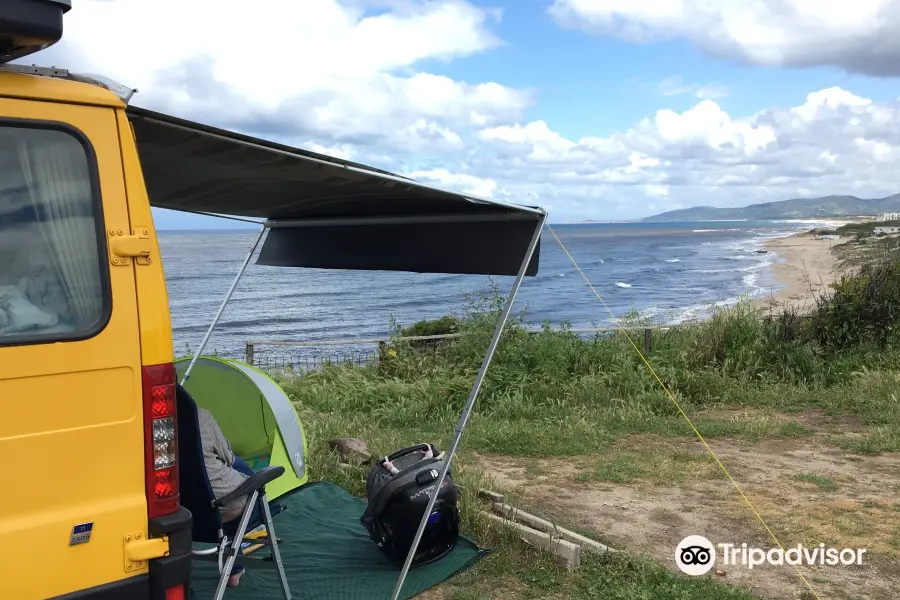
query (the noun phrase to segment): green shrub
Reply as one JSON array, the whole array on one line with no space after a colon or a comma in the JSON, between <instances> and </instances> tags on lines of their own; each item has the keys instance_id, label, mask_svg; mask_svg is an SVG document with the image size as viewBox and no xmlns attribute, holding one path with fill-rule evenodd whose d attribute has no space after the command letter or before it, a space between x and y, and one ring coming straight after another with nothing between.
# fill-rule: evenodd
<instances>
[{"instance_id":1,"label":"green shrub","mask_svg":"<svg viewBox=\"0 0 900 600\"><path fill-rule=\"evenodd\" d=\"M447 315L435 320L423 320L401 330L399 336L406 337L429 336L459 333L460 322L455 316Z\"/></svg>"},{"instance_id":2,"label":"green shrub","mask_svg":"<svg viewBox=\"0 0 900 600\"><path fill-rule=\"evenodd\" d=\"M865 263L854 273L843 276L829 287L834 291L819 298L811 320L810 331L814 340L831 350L841 350L856 346L871 345L882 347L894 337L896 324L900 316L900 258L894 253L887 253Z\"/></svg>"}]
</instances>

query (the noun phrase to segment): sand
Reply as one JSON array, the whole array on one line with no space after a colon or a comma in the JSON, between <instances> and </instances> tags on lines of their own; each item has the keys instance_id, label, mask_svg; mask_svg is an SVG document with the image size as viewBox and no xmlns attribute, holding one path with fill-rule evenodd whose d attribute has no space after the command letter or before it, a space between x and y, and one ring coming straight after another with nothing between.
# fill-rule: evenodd
<instances>
[{"instance_id":1,"label":"sand","mask_svg":"<svg viewBox=\"0 0 900 600\"><path fill-rule=\"evenodd\" d=\"M829 236L820 236L806 232L769 241L765 247L776 259L772 267L773 276L782 289L774 288L766 291L759 299L759 305L764 308L775 309L790 306L802 312L810 310L815 307L817 297L828 290L828 286L840 276L838 260L831 248L848 240L844 238Z\"/></svg>"}]
</instances>

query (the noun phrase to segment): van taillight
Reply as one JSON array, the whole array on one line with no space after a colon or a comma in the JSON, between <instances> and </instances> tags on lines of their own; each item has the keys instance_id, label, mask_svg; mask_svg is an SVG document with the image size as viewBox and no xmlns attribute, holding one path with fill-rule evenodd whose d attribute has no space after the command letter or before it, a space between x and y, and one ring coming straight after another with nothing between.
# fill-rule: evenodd
<instances>
[{"instance_id":1,"label":"van taillight","mask_svg":"<svg viewBox=\"0 0 900 600\"><path fill-rule=\"evenodd\" d=\"M167 588L165 600L185 600L186 597L185 592L185 584L180 584L175 586Z\"/></svg>"},{"instance_id":2,"label":"van taillight","mask_svg":"<svg viewBox=\"0 0 900 600\"><path fill-rule=\"evenodd\" d=\"M177 376L173 363L158 365L142 367L144 416L146 490L149 518L155 517L176 512L179 507L177 434L176 401L175 385Z\"/></svg>"}]
</instances>

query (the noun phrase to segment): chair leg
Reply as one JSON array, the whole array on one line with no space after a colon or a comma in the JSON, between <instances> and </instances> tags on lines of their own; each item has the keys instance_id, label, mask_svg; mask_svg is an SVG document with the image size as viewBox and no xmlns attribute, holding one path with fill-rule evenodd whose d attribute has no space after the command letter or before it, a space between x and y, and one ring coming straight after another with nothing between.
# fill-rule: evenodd
<instances>
[{"instance_id":1,"label":"chair leg","mask_svg":"<svg viewBox=\"0 0 900 600\"><path fill-rule=\"evenodd\" d=\"M265 492L259 498L260 506L264 517L266 529L271 542L271 553L276 564L281 584L283 596L284 600L292 600L292 596L290 591L285 572L278 545L277 537L274 528L271 513Z\"/></svg>"},{"instance_id":2,"label":"chair leg","mask_svg":"<svg viewBox=\"0 0 900 600\"><path fill-rule=\"evenodd\" d=\"M254 491L246 505L234 538L231 542L229 555L222 570L217 588L214 596L214 600L222 600L226 589L229 578L245 534L252 513L252 509L259 496L258 491Z\"/></svg>"}]
</instances>

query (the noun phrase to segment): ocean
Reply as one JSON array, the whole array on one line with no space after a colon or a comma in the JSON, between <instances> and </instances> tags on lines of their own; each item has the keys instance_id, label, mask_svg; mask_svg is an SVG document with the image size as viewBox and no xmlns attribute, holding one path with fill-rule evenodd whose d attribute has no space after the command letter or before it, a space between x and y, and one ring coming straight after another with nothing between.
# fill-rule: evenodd
<instances>
[{"instance_id":1,"label":"ocean","mask_svg":"<svg viewBox=\"0 0 900 600\"><path fill-rule=\"evenodd\" d=\"M676 323L703 318L713 306L733 305L743 296L764 295L778 289L769 267L779 258L771 253L757 253L767 240L816 227L823 222L771 221L679 223L600 223L553 225L554 230L617 318L634 312L660 323ZM462 312L471 293L487 293L493 281L505 295L515 278L499 277L274 268L257 265L250 263L205 351L242 357L247 340L319 341L346 338L386 337L392 318L402 325ZM206 230L202 231L163 231L159 236L169 293L176 354L196 349L258 232L243 230ZM539 275L524 279L514 311L536 326L547 322L556 327L565 322L576 328L605 327L615 323L606 307L600 303L547 229L543 232Z\"/></svg>"}]
</instances>

